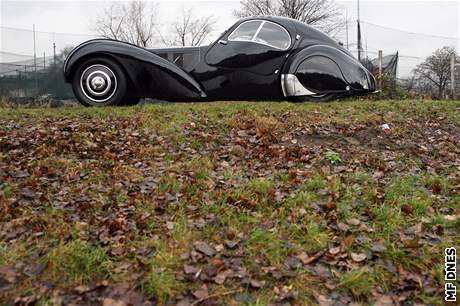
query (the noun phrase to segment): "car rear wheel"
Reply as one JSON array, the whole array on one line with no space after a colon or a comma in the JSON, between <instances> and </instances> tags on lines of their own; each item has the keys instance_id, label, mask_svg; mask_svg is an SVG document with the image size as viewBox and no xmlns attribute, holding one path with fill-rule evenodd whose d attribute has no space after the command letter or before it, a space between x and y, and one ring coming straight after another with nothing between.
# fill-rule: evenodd
<instances>
[{"instance_id":1,"label":"car rear wheel","mask_svg":"<svg viewBox=\"0 0 460 306\"><path fill-rule=\"evenodd\" d=\"M72 80L72 87L75 95L81 104L88 106L113 106L122 104L127 91L127 82L125 74L119 65L114 61L110 59L102 57L96 57L84 61L76 70Z\"/></svg>"}]
</instances>

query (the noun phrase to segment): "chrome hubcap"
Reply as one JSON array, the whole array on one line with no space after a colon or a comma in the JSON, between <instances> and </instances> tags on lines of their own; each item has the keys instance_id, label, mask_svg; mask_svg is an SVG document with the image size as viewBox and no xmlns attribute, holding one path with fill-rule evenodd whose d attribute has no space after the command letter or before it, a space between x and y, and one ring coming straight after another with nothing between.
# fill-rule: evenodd
<instances>
[{"instance_id":1,"label":"chrome hubcap","mask_svg":"<svg viewBox=\"0 0 460 306\"><path fill-rule=\"evenodd\" d=\"M93 102L100 103L104 102L108 100L115 94L117 87L117 80L116 76L110 68L104 65L100 64L96 64L88 67L82 74L80 80L80 86L84 95Z\"/></svg>"},{"instance_id":2,"label":"chrome hubcap","mask_svg":"<svg viewBox=\"0 0 460 306\"><path fill-rule=\"evenodd\" d=\"M91 80L91 85L94 90L98 90L103 87L105 86L105 81L102 77L98 76Z\"/></svg>"}]
</instances>

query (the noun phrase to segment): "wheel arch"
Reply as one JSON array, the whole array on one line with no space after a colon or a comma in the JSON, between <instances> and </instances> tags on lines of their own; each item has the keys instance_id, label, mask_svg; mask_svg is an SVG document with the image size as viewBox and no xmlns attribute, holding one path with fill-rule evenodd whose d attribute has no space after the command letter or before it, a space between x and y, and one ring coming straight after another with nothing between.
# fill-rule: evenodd
<instances>
[{"instance_id":1,"label":"wheel arch","mask_svg":"<svg viewBox=\"0 0 460 306\"><path fill-rule=\"evenodd\" d=\"M114 62L119 65L120 69L124 72L127 79L130 83L131 86L133 83L133 81L123 65L122 64L116 57L108 53L96 52L92 53L89 53L85 55L78 58L69 68L69 70L67 74L65 74L65 78L66 82L71 82L74 75L79 66L80 65L86 61L91 59L92 58L105 58L110 60Z\"/></svg>"},{"instance_id":2,"label":"wheel arch","mask_svg":"<svg viewBox=\"0 0 460 306\"><path fill-rule=\"evenodd\" d=\"M64 65L64 75L66 82L70 82L79 64L88 59L98 56L109 58L119 64L121 68L125 73L136 96L148 96L157 95L162 98L170 96L180 98L200 98L206 96L199 83L188 74L176 65L145 49L128 43L113 40L103 39L97 39L88 41L76 47L69 55L66 59Z\"/></svg>"},{"instance_id":3,"label":"wheel arch","mask_svg":"<svg viewBox=\"0 0 460 306\"><path fill-rule=\"evenodd\" d=\"M350 87L350 93L353 91L365 91L371 89L373 86L373 76L362 66L360 62L348 54L334 47L327 45L313 45L300 50L291 56L283 68L282 74L287 74L294 75L297 73L297 69L307 60L317 56L323 58L327 59L335 64L340 73L337 73L340 79ZM343 93L347 93L349 91L344 89Z\"/></svg>"}]
</instances>

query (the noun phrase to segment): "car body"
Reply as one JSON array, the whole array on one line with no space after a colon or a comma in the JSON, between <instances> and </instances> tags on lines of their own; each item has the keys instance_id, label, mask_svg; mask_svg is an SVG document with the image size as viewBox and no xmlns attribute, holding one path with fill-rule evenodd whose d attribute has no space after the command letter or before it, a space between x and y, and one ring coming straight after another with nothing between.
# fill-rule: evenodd
<instances>
[{"instance_id":1,"label":"car body","mask_svg":"<svg viewBox=\"0 0 460 306\"><path fill-rule=\"evenodd\" d=\"M261 16L242 19L238 21L221 35L215 42L207 46L151 49L144 48L124 42L106 39L96 39L85 42L75 48L69 55L64 64L64 74L66 81L72 83L74 94L83 105L109 105L132 104L145 97L173 101L240 100L303 100L324 101L340 97L367 94L375 90L375 78L348 51L327 35L299 21L282 17Z\"/></svg>"}]
</instances>

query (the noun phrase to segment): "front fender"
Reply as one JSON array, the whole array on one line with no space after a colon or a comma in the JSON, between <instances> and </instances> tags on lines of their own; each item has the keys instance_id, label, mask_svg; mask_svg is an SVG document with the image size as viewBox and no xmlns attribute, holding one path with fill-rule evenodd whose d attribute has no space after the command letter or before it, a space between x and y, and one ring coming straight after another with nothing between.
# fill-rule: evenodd
<instances>
[{"instance_id":1,"label":"front fender","mask_svg":"<svg viewBox=\"0 0 460 306\"><path fill-rule=\"evenodd\" d=\"M301 50L289 57L284 69L283 74L295 75L300 81L304 87L316 93L344 93L370 92L375 90L375 80L371 73L354 58L348 54L336 48L326 45L315 45Z\"/></svg>"},{"instance_id":2,"label":"front fender","mask_svg":"<svg viewBox=\"0 0 460 306\"><path fill-rule=\"evenodd\" d=\"M71 82L75 69L82 60L97 56L106 56L112 58L121 65L127 76L130 81L130 90L133 96L160 98L172 98L176 99L187 98L203 98L207 96L198 82L193 79L190 75L174 64L163 58L143 48L127 43L114 40L104 39L96 39L85 42L73 49L65 61L64 66L64 77L67 82Z\"/></svg>"}]
</instances>

